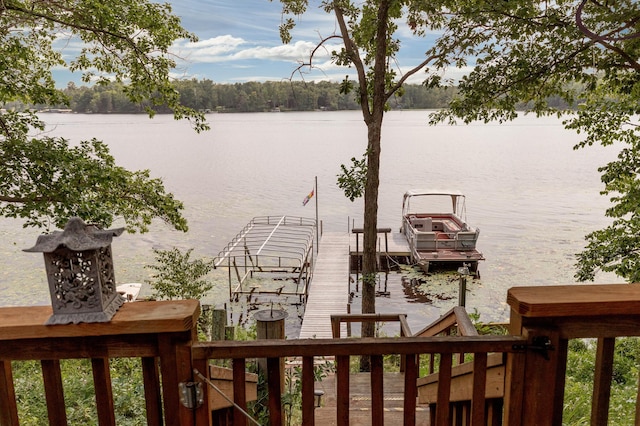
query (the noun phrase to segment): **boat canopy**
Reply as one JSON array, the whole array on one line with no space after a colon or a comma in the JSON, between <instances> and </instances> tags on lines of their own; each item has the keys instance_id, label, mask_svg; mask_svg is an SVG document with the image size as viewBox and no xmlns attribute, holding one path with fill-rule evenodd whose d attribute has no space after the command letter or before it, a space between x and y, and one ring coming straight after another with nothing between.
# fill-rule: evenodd
<instances>
[{"instance_id":1,"label":"boat canopy","mask_svg":"<svg viewBox=\"0 0 640 426\"><path fill-rule=\"evenodd\" d=\"M403 199L403 205L402 210L404 215L409 214L410 204L410 198L424 196L447 196L451 197L451 211L455 214L459 215L463 213L465 209L465 196L461 191L455 190L429 189L413 189L405 192Z\"/></svg>"},{"instance_id":2,"label":"boat canopy","mask_svg":"<svg viewBox=\"0 0 640 426\"><path fill-rule=\"evenodd\" d=\"M307 218L286 216L265 216L253 218L214 259L215 268L228 268L236 271L235 276L229 272L229 278L230 298L238 293L253 292L260 293L255 289L249 289L243 288L244 281L260 273L273 273L280 274L281 278L289 278L296 282L296 290L292 293L306 295L308 281L310 280L313 251L313 244L316 233L316 220ZM281 288L277 294L287 294ZM234 277L237 282L233 286Z\"/></svg>"}]
</instances>

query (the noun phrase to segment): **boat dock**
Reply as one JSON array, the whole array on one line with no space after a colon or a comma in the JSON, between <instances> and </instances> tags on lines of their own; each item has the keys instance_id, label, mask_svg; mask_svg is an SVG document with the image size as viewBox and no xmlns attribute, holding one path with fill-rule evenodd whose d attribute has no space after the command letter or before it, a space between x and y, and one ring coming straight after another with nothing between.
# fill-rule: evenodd
<instances>
[{"instance_id":1,"label":"boat dock","mask_svg":"<svg viewBox=\"0 0 640 426\"><path fill-rule=\"evenodd\" d=\"M322 237L319 251L316 260L312 281L309 287L304 316L299 337L300 339L315 338L332 338L331 322L330 316L334 314L343 314L347 312L350 273L349 266L349 235L344 233L324 233Z\"/></svg>"},{"instance_id":2,"label":"boat dock","mask_svg":"<svg viewBox=\"0 0 640 426\"><path fill-rule=\"evenodd\" d=\"M378 234L377 251L379 256L383 256L387 255L391 257L410 257L411 255L410 248L405 236L399 232L392 232L392 228L378 228ZM354 256L358 256L362 255L363 243L363 232L362 228L353 228L350 234L350 255Z\"/></svg>"},{"instance_id":3,"label":"boat dock","mask_svg":"<svg viewBox=\"0 0 640 426\"><path fill-rule=\"evenodd\" d=\"M313 274L313 278L309 287L304 316L299 336L300 339L313 338L332 338L331 321L330 317L334 314L346 314L349 301L350 264L352 257L362 255L362 233L356 228L352 233L331 232L324 233L322 237ZM394 233L389 228L380 230L379 237L378 251L380 260L387 257L410 257L409 247L403 235L398 232Z\"/></svg>"}]
</instances>

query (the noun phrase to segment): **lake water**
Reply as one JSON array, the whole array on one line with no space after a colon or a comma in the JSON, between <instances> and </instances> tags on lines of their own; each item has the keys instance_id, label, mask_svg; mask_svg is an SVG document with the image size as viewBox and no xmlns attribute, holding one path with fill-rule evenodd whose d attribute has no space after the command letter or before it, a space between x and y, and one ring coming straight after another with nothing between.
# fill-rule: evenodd
<instances>
[{"instance_id":1,"label":"lake water","mask_svg":"<svg viewBox=\"0 0 640 426\"><path fill-rule=\"evenodd\" d=\"M602 187L597 169L617 155L615 148L592 147L576 151L572 149L580 136L565 130L557 119L524 116L511 123L428 126L428 111L388 112L383 130L379 208L379 227L399 228L402 194L410 188L457 188L467 195L467 221L481 230L478 246L487 259L480 264L481 279L470 282L466 306L478 309L484 319L503 320L509 315L505 302L507 289L514 286L568 284L573 282L575 255L584 246L584 235L609 224L604 215L608 200L598 194ZM185 203L190 229L188 233L177 232L158 222L148 234L120 236L113 243L117 281L122 282L143 282L151 272L143 267L153 262L152 248L193 248L196 256L213 257L255 216L284 215L315 217L314 202L302 207L302 200L318 179L319 216L325 231L347 231L349 223L362 227L362 201L350 202L335 185L341 164L350 164L350 157L361 158L366 146L366 129L359 112L341 112L234 114L210 114L211 131L197 135L186 122L176 122L170 116L103 115L45 115L51 134L75 141L95 137L108 143L119 164L131 169L151 169L152 176L162 178L168 190ZM0 219L0 306L50 303L41 255L21 252L32 245L41 231L22 228L19 220ZM434 317L456 304L446 297L438 302L408 308L419 315ZM226 273L215 274L216 289L211 296L211 303L223 303L228 295ZM412 302L423 300L410 295L411 291L394 288L390 302L396 312L404 301ZM598 283L622 282L613 275L599 275ZM432 292L448 291L431 287Z\"/></svg>"}]
</instances>

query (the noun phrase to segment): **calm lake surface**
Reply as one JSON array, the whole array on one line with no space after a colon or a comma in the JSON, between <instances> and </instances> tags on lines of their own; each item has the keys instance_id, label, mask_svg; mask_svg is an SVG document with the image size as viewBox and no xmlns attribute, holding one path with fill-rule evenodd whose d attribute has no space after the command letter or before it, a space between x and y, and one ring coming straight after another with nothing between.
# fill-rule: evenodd
<instances>
[{"instance_id":1,"label":"calm lake surface","mask_svg":"<svg viewBox=\"0 0 640 426\"><path fill-rule=\"evenodd\" d=\"M481 279L470 281L466 307L479 310L483 320L506 320L509 312L505 303L507 289L514 286L573 284L575 254L583 248L585 234L608 225L604 213L609 201L598 194L603 187L596 169L617 156L616 148L592 147L576 151L572 150L580 136L565 130L558 119L524 116L511 123L428 127L428 111L388 112L383 130L379 211L379 226L399 229L402 195L408 188L457 188L467 195L467 221L481 230L478 246L487 259L480 264ZM187 122L176 122L171 116L99 115L52 114L44 116L52 134L65 137L75 142L95 137L108 143L119 164L131 169L151 169L152 176L162 178L168 190L185 203L190 229L188 233L177 232L158 222L148 234L119 236L113 243L117 282L144 282L151 272L143 267L155 261L151 249L194 248L194 256L213 257L255 216L280 215L315 217L314 202L301 206L318 177L319 216L325 231L347 231L349 223L362 227L362 201L350 202L335 184L341 164L350 164L350 157L361 158L366 146L366 129L359 112L334 112L238 114L209 114L212 130L199 135L192 131ZM50 303L41 255L21 251L33 245L41 230L23 229L19 220L0 219L0 306L46 304ZM445 295L457 291L457 281L448 278L419 289L402 289L398 279L390 280L391 297L379 299L380 311L409 312L415 324L425 324L456 304L458 299ZM215 272L216 289L208 302L222 304L228 297L227 272ZM613 275L600 275L597 283L622 282ZM423 297L434 292L438 297ZM146 286L142 295L151 293Z\"/></svg>"}]
</instances>

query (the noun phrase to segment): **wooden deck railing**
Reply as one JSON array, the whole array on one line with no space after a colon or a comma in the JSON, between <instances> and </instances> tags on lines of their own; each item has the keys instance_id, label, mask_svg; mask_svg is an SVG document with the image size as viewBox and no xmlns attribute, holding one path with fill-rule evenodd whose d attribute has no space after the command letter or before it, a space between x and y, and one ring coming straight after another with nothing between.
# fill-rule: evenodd
<instances>
[{"instance_id":1,"label":"wooden deck railing","mask_svg":"<svg viewBox=\"0 0 640 426\"><path fill-rule=\"evenodd\" d=\"M237 403L242 400L246 358L267 358L267 380L268 384L270 424L282 424L279 364L279 357L302 357L302 425L314 425L314 395L313 366L315 357L336 357L337 397L337 410L336 425L349 425L349 387L350 357L364 355L371 356L371 425L384 425L383 356L395 353L405 358L404 389L404 425L415 425L418 371L417 356L421 354L438 354L440 359L440 387L437 406L446 408L438 409L435 417L437 425L450 424L449 395L453 354L464 352L476 354L476 371L485 370L488 353L506 353L519 359L526 354L520 348L525 341L518 336L471 336L463 339L455 337L418 337L339 339L313 339L282 341L220 342L200 342L193 345L194 366L201 372L209 359L233 359L234 383L239 389L234 388L234 398ZM478 401L478 406L484 406L484 388L486 384L479 373L474 381L474 399ZM239 425L245 422L239 409L234 415ZM206 413L200 413L199 421L205 423ZM476 413L484 421L483 409ZM523 391L513 388L514 394ZM239 402L241 408L246 408Z\"/></svg>"},{"instance_id":2,"label":"wooden deck railing","mask_svg":"<svg viewBox=\"0 0 640 426\"><path fill-rule=\"evenodd\" d=\"M335 357L337 364L337 425L349 424L349 361L351 356L368 355L372 360L371 383L371 425L383 425L383 356L395 353L405 358L404 389L404 425L415 425L419 354L438 354L436 401L432 425L461 424L483 425L487 420L485 409L488 361L496 354L503 354L505 370L503 425L561 425L568 340L574 338L596 338L599 342L591 424L606 424L613 343L617 336L640 336L640 285L605 285L599 286L520 287L509 290L508 301L512 308L510 328L513 336L451 336L348 339L323 339L235 342L195 342L195 323L200 310L196 301L148 302L125 304L110 323L43 326L51 311L49 307L0 308L0 426L17 426L19 422L11 361L41 360L50 425L67 425L59 360L70 358L89 358L93 369L99 426L115 425L113 395L109 373L109 358L140 357L144 378L147 421L149 425L207 426L212 421L208 406L180 402L181 389L202 381L199 374L207 372L209 360L232 359L234 385L232 394L238 407L233 424L247 424L239 410L246 408L245 381L247 359L267 358L268 407L271 425L282 422L280 358L302 357L302 407L303 425L314 425L314 360L319 357ZM465 419L453 418L450 409L454 356L461 353L472 354L470 383L471 411ZM209 387L203 384L202 400L207 401Z\"/></svg>"},{"instance_id":3,"label":"wooden deck railing","mask_svg":"<svg viewBox=\"0 0 640 426\"><path fill-rule=\"evenodd\" d=\"M111 322L105 323L58 325L43 325L52 313L51 307L0 308L0 426L19 426L18 409L11 365L11 361L41 360L49 425L63 426L67 424L67 419L60 366L60 360L84 358L91 359L93 374L98 422L100 426L115 425L113 394L109 365L109 358L129 357L140 358L144 381L147 420L149 425L193 425L193 412L180 403L179 384L192 382L191 346L195 338L195 326L199 313L199 302L192 300L167 302L138 302L124 304Z\"/></svg>"}]
</instances>

